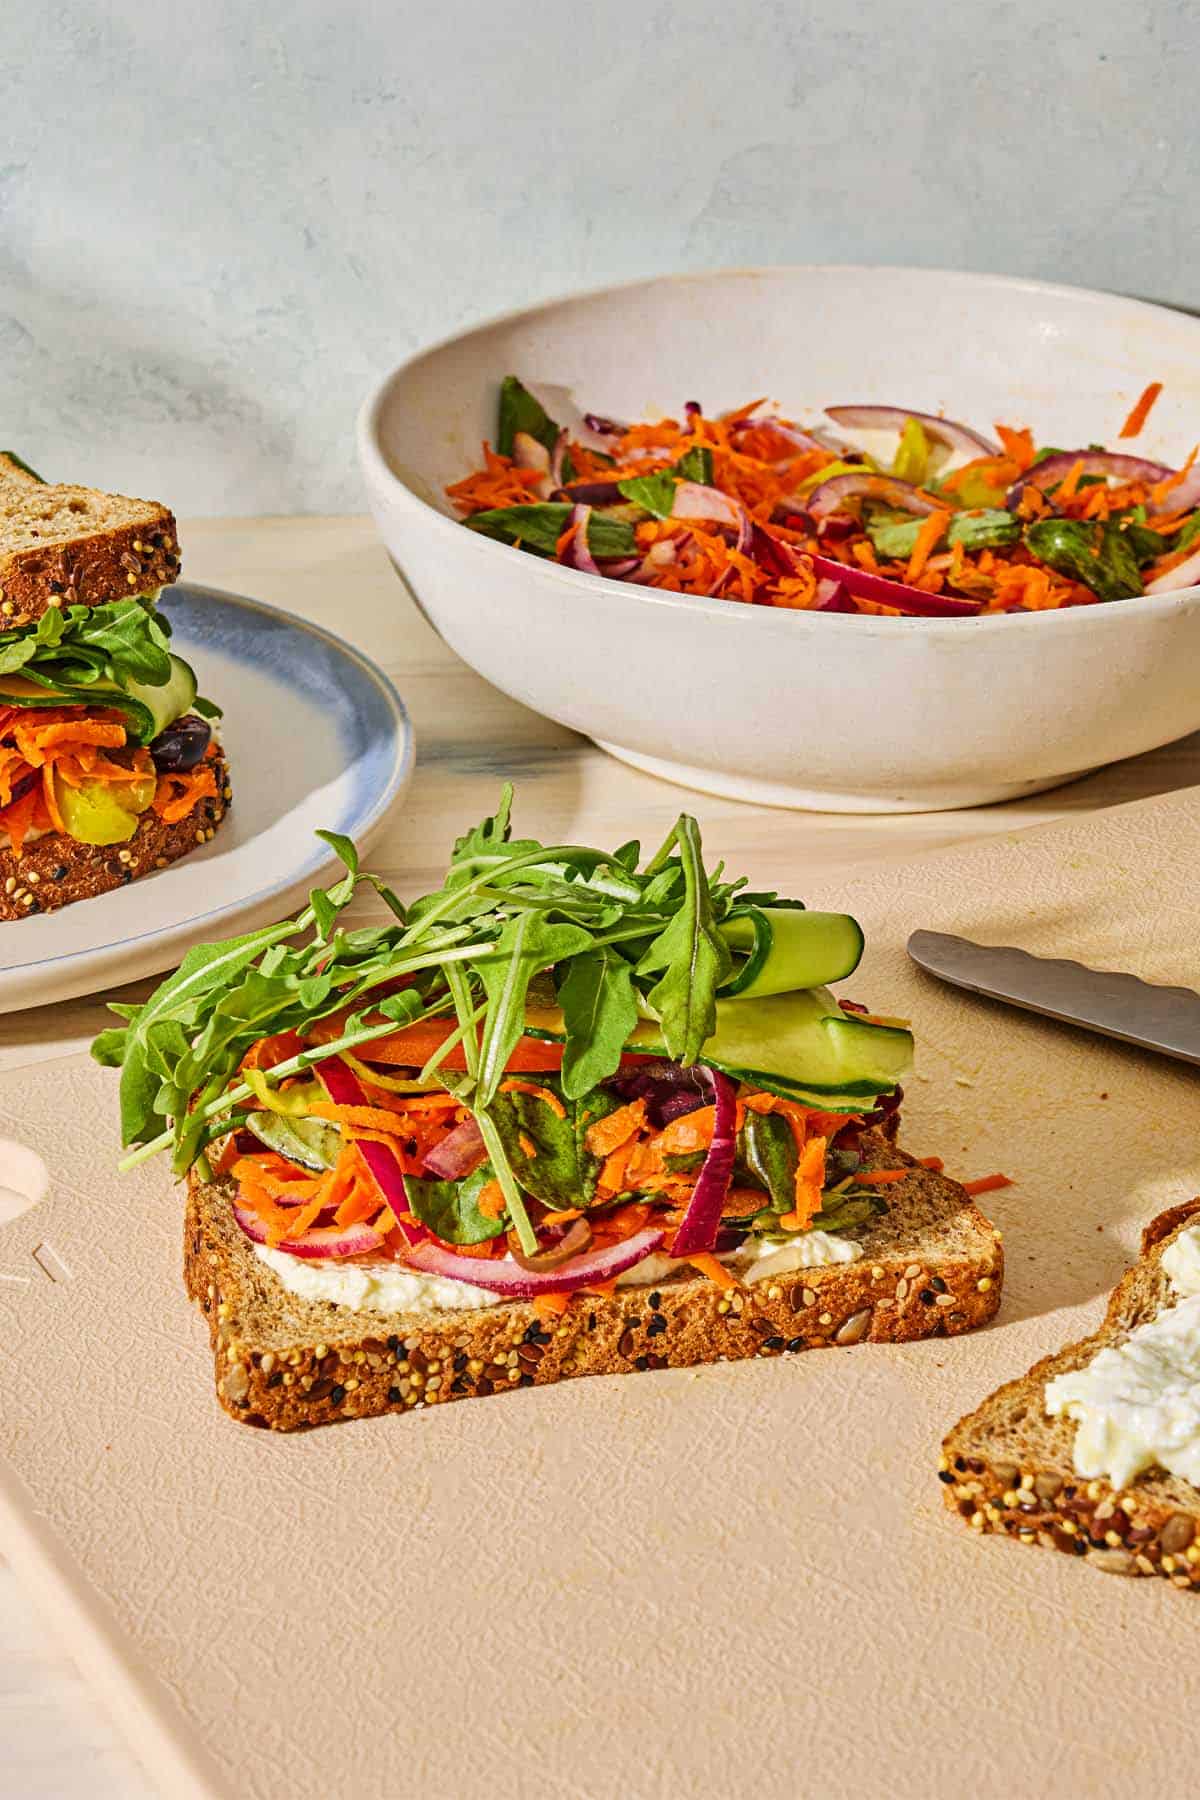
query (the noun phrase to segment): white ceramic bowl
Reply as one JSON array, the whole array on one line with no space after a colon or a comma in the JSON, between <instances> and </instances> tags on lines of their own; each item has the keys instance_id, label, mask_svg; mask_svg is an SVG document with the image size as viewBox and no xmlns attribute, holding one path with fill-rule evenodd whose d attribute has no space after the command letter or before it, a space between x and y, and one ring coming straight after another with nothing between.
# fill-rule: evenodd
<instances>
[{"instance_id":1,"label":"white ceramic bowl","mask_svg":"<svg viewBox=\"0 0 1200 1800\"><path fill-rule=\"evenodd\" d=\"M1031 425L1042 444L1115 443L1128 407L1151 378L1166 384L1136 451L1177 464L1200 433L1200 319L1115 296L999 277L889 268L799 267L715 273L644 282L544 305L479 327L403 363L365 404L359 423L360 455L370 504L389 552L434 626L460 656L500 689L639 767L690 786L760 802L835 811L915 811L968 806L1037 792L1200 728L1200 590L1041 614L930 621L793 612L666 594L572 571L468 532L457 523L442 490L478 463L480 441L493 436L497 383L506 372L569 389L582 407L622 418L675 415L689 396L716 411L767 393L801 421L838 402L893 402L990 428L994 421Z\"/></svg>"}]
</instances>

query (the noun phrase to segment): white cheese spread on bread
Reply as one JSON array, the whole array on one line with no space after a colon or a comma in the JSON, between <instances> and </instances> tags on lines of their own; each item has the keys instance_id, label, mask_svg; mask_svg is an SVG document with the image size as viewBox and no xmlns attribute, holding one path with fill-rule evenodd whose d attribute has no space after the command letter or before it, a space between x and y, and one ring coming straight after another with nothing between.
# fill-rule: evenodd
<instances>
[{"instance_id":1,"label":"white cheese spread on bread","mask_svg":"<svg viewBox=\"0 0 1200 1800\"><path fill-rule=\"evenodd\" d=\"M1123 1343L1102 1349L1088 1365L1053 1378L1046 1386L1045 1403L1049 1416L1065 1416L1078 1424L1072 1456L1077 1472L1087 1479L1106 1478L1119 1490L1155 1464L1200 1487L1200 1226L1190 1226L1163 1252L1162 1265L1180 1299L1131 1332Z\"/></svg>"},{"instance_id":2,"label":"white cheese spread on bread","mask_svg":"<svg viewBox=\"0 0 1200 1800\"><path fill-rule=\"evenodd\" d=\"M422 1273L394 1261L369 1260L304 1259L265 1245L253 1244L253 1251L289 1292L301 1298L382 1313L471 1310L503 1303L507 1297L471 1284ZM854 1240L812 1229L787 1242L759 1238L719 1257L748 1282L783 1275L797 1269L857 1261L864 1252ZM616 1278L618 1285L654 1286L689 1265L663 1254L654 1254Z\"/></svg>"}]
</instances>

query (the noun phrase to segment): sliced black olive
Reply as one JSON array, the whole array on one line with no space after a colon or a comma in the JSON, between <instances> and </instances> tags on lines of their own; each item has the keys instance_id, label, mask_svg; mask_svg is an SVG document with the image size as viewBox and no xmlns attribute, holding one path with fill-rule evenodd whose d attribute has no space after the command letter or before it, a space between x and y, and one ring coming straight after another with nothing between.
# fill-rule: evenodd
<instances>
[{"instance_id":1,"label":"sliced black olive","mask_svg":"<svg viewBox=\"0 0 1200 1800\"><path fill-rule=\"evenodd\" d=\"M203 759L211 740L211 726L196 714L187 714L173 722L151 743L150 752L156 769L161 773L183 772L192 769Z\"/></svg>"}]
</instances>

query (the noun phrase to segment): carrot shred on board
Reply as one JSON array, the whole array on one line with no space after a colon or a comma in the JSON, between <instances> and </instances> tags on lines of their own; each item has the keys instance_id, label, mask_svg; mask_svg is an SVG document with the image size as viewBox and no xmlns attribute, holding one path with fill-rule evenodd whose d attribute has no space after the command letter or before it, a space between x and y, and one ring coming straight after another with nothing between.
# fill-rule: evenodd
<instances>
[{"instance_id":1,"label":"carrot shred on board","mask_svg":"<svg viewBox=\"0 0 1200 1800\"><path fill-rule=\"evenodd\" d=\"M1163 384L1159 380L1148 384L1127 417L1119 433L1120 439L1128 439L1138 436L1145 424L1151 410L1162 392Z\"/></svg>"},{"instance_id":2,"label":"carrot shred on board","mask_svg":"<svg viewBox=\"0 0 1200 1800\"><path fill-rule=\"evenodd\" d=\"M522 1092L541 1099L559 1119L566 1119L566 1109L559 1097L546 1087L527 1081L509 1078L500 1084L500 1092Z\"/></svg>"},{"instance_id":3,"label":"carrot shred on board","mask_svg":"<svg viewBox=\"0 0 1200 1800\"><path fill-rule=\"evenodd\" d=\"M1005 1188L1014 1184L1013 1179L1001 1173L994 1173L987 1176L961 1184L965 1192L972 1196Z\"/></svg>"},{"instance_id":4,"label":"carrot shred on board","mask_svg":"<svg viewBox=\"0 0 1200 1800\"><path fill-rule=\"evenodd\" d=\"M919 1160L919 1166L928 1170L935 1172L940 1172L944 1171L945 1165L944 1160L937 1156L929 1156Z\"/></svg>"}]
</instances>

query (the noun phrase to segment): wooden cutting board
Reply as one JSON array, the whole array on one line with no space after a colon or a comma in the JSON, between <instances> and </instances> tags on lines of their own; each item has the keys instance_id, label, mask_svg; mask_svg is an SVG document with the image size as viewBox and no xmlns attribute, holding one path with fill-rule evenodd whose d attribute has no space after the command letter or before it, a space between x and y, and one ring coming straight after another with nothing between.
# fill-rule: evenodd
<instances>
[{"instance_id":1,"label":"wooden cutting board","mask_svg":"<svg viewBox=\"0 0 1200 1800\"><path fill-rule=\"evenodd\" d=\"M20 1174L14 1143L36 1152L50 1169L49 1197L0 1229L0 1500L9 1541L166 1792L256 1800L421 1797L872 1794L1004 1796L1055 1791L1125 1799L1175 1792L1194 1752L1195 1605L1165 1584L1104 1578L1070 1559L976 1538L943 1513L935 1470L941 1432L991 1387L1094 1323L1148 1216L1200 1190L1198 1082L1191 1070L939 988L906 962L906 933L921 924L1191 984L1200 979L1200 789L894 866L808 901L858 913L871 948L848 993L915 1019L920 1060L906 1108L905 1142L968 1177L1002 1167L1018 1185L990 1197L1010 1261L998 1325L974 1337L570 1384L285 1438L238 1427L216 1408L206 1336L180 1287L181 1207L162 1165L115 1174L114 1076L77 1057L0 1079L0 1188ZM779 817L780 876L798 882Z\"/></svg>"}]
</instances>

